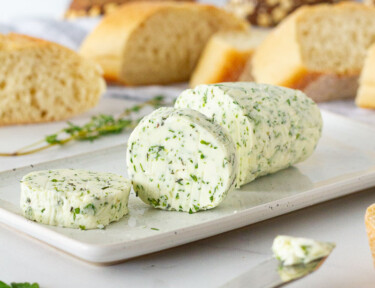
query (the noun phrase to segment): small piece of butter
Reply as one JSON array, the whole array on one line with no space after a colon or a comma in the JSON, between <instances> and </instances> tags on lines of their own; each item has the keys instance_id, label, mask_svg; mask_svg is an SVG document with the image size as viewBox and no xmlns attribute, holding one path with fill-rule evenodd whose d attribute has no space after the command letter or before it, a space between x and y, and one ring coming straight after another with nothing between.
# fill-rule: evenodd
<instances>
[{"instance_id":1,"label":"small piece of butter","mask_svg":"<svg viewBox=\"0 0 375 288\"><path fill-rule=\"evenodd\" d=\"M277 236L274 240L272 248L275 258L279 260L285 266L301 264L306 264L318 259L328 256L335 247L335 243L321 242L310 239L293 237L287 236Z\"/></svg>"}]
</instances>

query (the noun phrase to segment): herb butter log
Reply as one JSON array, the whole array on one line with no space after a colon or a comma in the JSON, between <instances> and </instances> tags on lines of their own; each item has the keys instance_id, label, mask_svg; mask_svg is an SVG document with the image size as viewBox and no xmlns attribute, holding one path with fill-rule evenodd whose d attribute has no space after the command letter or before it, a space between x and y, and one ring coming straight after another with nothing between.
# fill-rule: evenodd
<instances>
[{"instance_id":1,"label":"herb butter log","mask_svg":"<svg viewBox=\"0 0 375 288\"><path fill-rule=\"evenodd\" d=\"M33 172L24 176L21 182L21 208L23 213L26 218L45 224L59 226L84 229L88 229L103 228L111 222L118 220L128 213L128 201L131 184L129 180L117 175L110 173L102 173L83 170L67 169L58 169Z\"/></svg>"},{"instance_id":2,"label":"herb butter log","mask_svg":"<svg viewBox=\"0 0 375 288\"><path fill-rule=\"evenodd\" d=\"M227 83L208 85L201 85L183 92L176 101L175 108L189 108L199 111L225 128L232 138L236 146L239 159L239 172L236 186L242 186L260 176L275 172L288 167L309 157L313 152L321 135L322 127L322 120L319 109L316 104L301 91L269 85L246 82Z\"/></svg>"},{"instance_id":3,"label":"herb butter log","mask_svg":"<svg viewBox=\"0 0 375 288\"><path fill-rule=\"evenodd\" d=\"M135 192L144 202L160 209L182 211L191 213L216 207L224 199L228 192L234 189L237 170L236 150L234 144L230 138L218 124L211 123L208 118L199 112L188 109L160 108L144 118L132 133L128 142L127 159L128 174L132 180Z\"/></svg>"}]
</instances>

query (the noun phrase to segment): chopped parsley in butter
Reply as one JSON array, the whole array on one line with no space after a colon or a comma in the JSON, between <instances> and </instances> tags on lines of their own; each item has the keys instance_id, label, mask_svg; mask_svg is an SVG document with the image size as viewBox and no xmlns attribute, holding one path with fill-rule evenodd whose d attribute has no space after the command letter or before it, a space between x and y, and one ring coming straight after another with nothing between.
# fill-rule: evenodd
<instances>
[{"instance_id":1,"label":"chopped parsley in butter","mask_svg":"<svg viewBox=\"0 0 375 288\"><path fill-rule=\"evenodd\" d=\"M188 109L160 108L144 118L132 133L128 141L127 160L128 173L132 181L135 192L144 202L157 208L165 210L182 211L190 213L213 208L220 204L228 193L234 189L237 172L237 162L235 145L220 126L212 123L201 113Z\"/></svg>"},{"instance_id":2,"label":"chopped parsley in butter","mask_svg":"<svg viewBox=\"0 0 375 288\"><path fill-rule=\"evenodd\" d=\"M288 167L309 157L313 152L321 135L322 127L322 120L318 106L301 91L269 85L246 82L238 82L236 83L224 83L208 85L200 85L193 89L185 90L178 98L175 105L176 108L190 108L198 111L207 116L210 120L219 124L228 132L236 146L239 163L239 170L237 182L237 187L252 181L257 177L275 172Z\"/></svg>"}]
</instances>

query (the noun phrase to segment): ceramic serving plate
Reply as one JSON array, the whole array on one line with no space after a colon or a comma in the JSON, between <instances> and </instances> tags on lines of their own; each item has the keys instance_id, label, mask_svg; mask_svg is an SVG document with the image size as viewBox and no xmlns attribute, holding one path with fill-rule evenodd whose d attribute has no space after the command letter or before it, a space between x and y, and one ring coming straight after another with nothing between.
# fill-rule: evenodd
<instances>
[{"instance_id":1,"label":"ceramic serving plate","mask_svg":"<svg viewBox=\"0 0 375 288\"><path fill-rule=\"evenodd\" d=\"M121 145L60 160L52 161L0 173L0 221L11 227L84 260L95 263L109 263L119 261L169 248L211 236L280 215L318 203L358 191L375 185L375 128L323 111L324 125L323 136L314 154L306 161L283 171L259 179L230 194L220 206L212 210L192 214L157 210L147 206L132 193L129 200L129 214L120 221L112 224L103 230L92 230L86 231L42 225L26 219L20 215L19 203L20 191L20 180L22 176L34 170L62 168L79 168L117 173L126 176L125 146Z\"/></svg>"}]
</instances>

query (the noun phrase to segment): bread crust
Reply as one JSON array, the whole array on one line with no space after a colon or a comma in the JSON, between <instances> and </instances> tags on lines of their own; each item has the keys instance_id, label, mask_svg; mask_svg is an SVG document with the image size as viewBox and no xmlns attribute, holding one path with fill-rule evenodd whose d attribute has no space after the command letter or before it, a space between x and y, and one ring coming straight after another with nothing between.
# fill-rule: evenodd
<instances>
[{"instance_id":1,"label":"bread crust","mask_svg":"<svg viewBox=\"0 0 375 288\"><path fill-rule=\"evenodd\" d=\"M32 37L27 35L14 33L10 33L8 34L0 34L0 50L10 52L20 50L24 50L32 48L36 48L38 49L42 47L58 47L66 51L71 51L71 50L59 44L55 43L45 40L37 38Z\"/></svg>"},{"instance_id":2,"label":"bread crust","mask_svg":"<svg viewBox=\"0 0 375 288\"><path fill-rule=\"evenodd\" d=\"M206 45L202 53L190 79L190 86L194 87L200 84L211 84L223 82L234 82L238 81L251 57L258 46L269 33L269 29L255 29L257 28L244 32L220 32L213 35Z\"/></svg>"},{"instance_id":3,"label":"bread crust","mask_svg":"<svg viewBox=\"0 0 375 288\"><path fill-rule=\"evenodd\" d=\"M190 87L194 87L200 84L210 84L224 82L232 82L237 81L253 51L239 51L233 48L227 47L222 47L220 43L216 43L212 38L206 46L192 75L189 83ZM214 72L212 69L214 65Z\"/></svg>"},{"instance_id":4,"label":"bread crust","mask_svg":"<svg viewBox=\"0 0 375 288\"><path fill-rule=\"evenodd\" d=\"M79 53L86 58L89 58L94 60L101 65L104 72L104 77L106 80L115 81L119 83L123 83L120 79L120 74L122 62L122 55L126 41L135 29L145 21L154 13L162 9L162 5L155 3L148 3L141 2L137 3L131 3L123 5L119 9L104 17L100 23L88 37L84 41L81 46Z\"/></svg>"},{"instance_id":5,"label":"bread crust","mask_svg":"<svg viewBox=\"0 0 375 288\"><path fill-rule=\"evenodd\" d=\"M355 103L359 107L369 109L375 109L375 85L371 85L367 84L366 86L361 86L358 92Z\"/></svg>"},{"instance_id":6,"label":"bread crust","mask_svg":"<svg viewBox=\"0 0 375 288\"><path fill-rule=\"evenodd\" d=\"M215 81L212 83L237 81L244 68L245 65L249 57L251 57L252 52L245 53L237 53L239 52L233 49L234 50L229 50L224 59L225 64L224 64L222 69L221 70L218 74L216 78L211 81Z\"/></svg>"},{"instance_id":7,"label":"bread crust","mask_svg":"<svg viewBox=\"0 0 375 288\"><path fill-rule=\"evenodd\" d=\"M333 101L339 99L353 99L358 88L358 74L350 75L338 75L330 73L323 73L311 72L301 69L301 72L292 79L280 85L289 88L301 90L316 102L322 102ZM240 77L240 81L255 81L251 73L251 68L247 67L246 68ZM251 62L249 66L251 67Z\"/></svg>"},{"instance_id":8,"label":"bread crust","mask_svg":"<svg viewBox=\"0 0 375 288\"><path fill-rule=\"evenodd\" d=\"M176 9L185 9L191 11L205 11L213 15L224 14L233 18L233 26L237 25L239 30L245 30L248 26L246 22L214 6L184 2L135 2L122 5L120 8L104 17L100 24L94 30L83 42L80 49L80 54L87 58L91 58L101 65L104 71L104 76L106 80L112 81L127 85L138 85L124 78L122 74L124 56L122 54L126 51L129 39L142 28L149 19L160 13L167 13ZM167 82L157 84L167 84Z\"/></svg>"},{"instance_id":9,"label":"bread crust","mask_svg":"<svg viewBox=\"0 0 375 288\"><path fill-rule=\"evenodd\" d=\"M301 90L305 93L316 102L324 102L331 101L339 99L352 99L355 95L358 88L358 75L340 75L325 73L316 73L312 72L305 74L297 81L288 86L292 88Z\"/></svg>"},{"instance_id":10,"label":"bread crust","mask_svg":"<svg viewBox=\"0 0 375 288\"><path fill-rule=\"evenodd\" d=\"M356 105L362 108L375 109L375 44L374 44L368 49L364 67L361 74L360 79L360 86L357 94L356 101Z\"/></svg>"}]
</instances>

